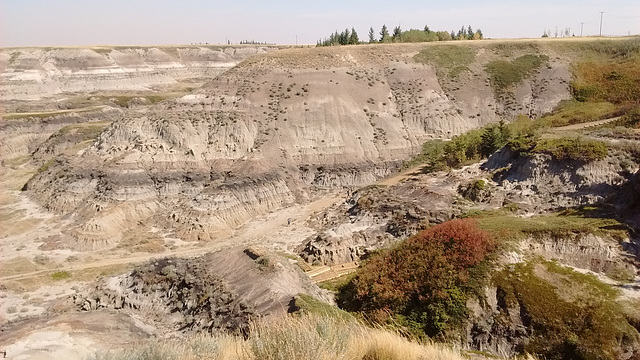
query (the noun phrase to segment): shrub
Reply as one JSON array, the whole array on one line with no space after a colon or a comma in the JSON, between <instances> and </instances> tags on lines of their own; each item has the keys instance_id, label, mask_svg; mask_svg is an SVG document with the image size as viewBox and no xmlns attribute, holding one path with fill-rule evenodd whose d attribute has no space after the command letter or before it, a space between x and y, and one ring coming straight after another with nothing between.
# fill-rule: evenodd
<instances>
[{"instance_id":1,"label":"shrub","mask_svg":"<svg viewBox=\"0 0 640 360\"><path fill-rule=\"evenodd\" d=\"M590 162L602 159L607 156L608 152L606 143L600 141L590 140L586 140L579 138L561 138L559 139L548 139L537 142L532 152L535 153L545 153L551 155L558 160L574 160L584 162Z\"/></svg>"},{"instance_id":2,"label":"shrub","mask_svg":"<svg viewBox=\"0 0 640 360\"><path fill-rule=\"evenodd\" d=\"M51 278L54 280L62 280L67 279L71 277L71 275L69 272L65 271L58 271L51 274Z\"/></svg>"},{"instance_id":3,"label":"shrub","mask_svg":"<svg viewBox=\"0 0 640 360\"><path fill-rule=\"evenodd\" d=\"M444 161L447 166L454 168L459 167L471 161L476 161L481 159L481 152L480 150L482 142L482 135L485 129L479 129L477 130L472 130L464 134L456 136L444 145Z\"/></svg>"},{"instance_id":4,"label":"shrub","mask_svg":"<svg viewBox=\"0 0 640 360\"><path fill-rule=\"evenodd\" d=\"M403 165L403 169L407 169L420 164L425 164L428 172L443 170L441 159L444 153L445 142L441 140L437 139L435 140L430 140L423 143L421 152Z\"/></svg>"},{"instance_id":5,"label":"shrub","mask_svg":"<svg viewBox=\"0 0 640 360\"><path fill-rule=\"evenodd\" d=\"M449 221L422 232L410 238L396 247L373 256L347 285L338 293L338 302L344 309L361 312L372 321L379 323L386 323L394 320L416 335L438 336L455 329L461 324L467 313L466 302L482 280L484 272L481 264L493 248L493 243L488 233L478 229L473 220L464 219Z\"/></svg>"}]
</instances>

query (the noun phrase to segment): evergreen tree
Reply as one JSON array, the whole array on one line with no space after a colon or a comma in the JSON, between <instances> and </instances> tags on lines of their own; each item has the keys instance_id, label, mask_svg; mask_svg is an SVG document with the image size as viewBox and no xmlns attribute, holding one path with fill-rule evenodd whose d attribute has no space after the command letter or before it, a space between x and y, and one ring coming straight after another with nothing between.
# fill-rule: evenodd
<instances>
[{"instance_id":1,"label":"evergreen tree","mask_svg":"<svg viewBox=\"0 0 640 360\"><path fill-rule=\"evenodd\" d=\"M359 44L359 38L357 33L355 29L356 28L352 28L351 30L351 34L349 40L349 44Z\"/></svg>"},{"instance_id":2,"label":"evergreen tree","mask_svg":"<svg viewBox=\"0 0 640 360\"><path fill-rule=\"evenodd\" d=\"M401 41L402 33L400 26L396 26L398 27L395 27L393 33L392 38L394 42L399 42Z\"/></svg>"},{"instance_id":3,"label":"evergreen tree","mask_svg":"<svg viewBox=\"0 0 640 360\"><path fill-rule=\"evenodd\" d=\"M467 31L467 37L469 40L473 39L474 33L474 32L469 24Z\"/></svg>"},{"instance_id":4,"label":"evergreen tree","mask_svg":"<svg viewBox=\"0 0 640 360\"><path fill-rule=\"evenodd\" d=\"M388 42L389 38L389 33L387 28L385 24L383 24L383 25L380 32L380 36L381 36L379 41L382 42Z\"/></svg>"},{"instance_id":5,"label":"evergreen tree","mask_svg":"<svg viewBox=\"0 0 640 360\"><path fill-rule=\"evenodd\" d=\"M369 34L368 33L369 39L369 43L374 43L375 41L375 33L373 27L370 27Z\"/></svg>"},{"instance_id":6,"label":"evergreen tree","mask_svg":"<svg viewBox=\"0 0 640 360\"><path fill-rule=\"evenodd\" d=\"M339 40L339 44L342 45L346 45L349 43L350 35L351 35L349 30L347 27L341 34L340 32Z\"/></svg>"},{"instance_id":7,"label":"evergreen tree","mask_svg":"<svg viewBox=\"0 0 640 360\"><path fill-rule=\"evenodd\" d=\"M486 128L481 136L480 150L480 154L485 157L489 156L507 144L511 137L510 131L509 131L504 120L500 120L499 124L490 126Z\"/></svg>"},{"instance_id":8,"label":"evergreen tree","mask_svg":"<svg viewBox=\"0 0 640 360\"><path fill-rule=\"evenodd\" d=\"M431 31L428 26L429 25L425 25L424 30L424 32L428 34L428 33L432 32Z\"/></svg>"}]
</instances>

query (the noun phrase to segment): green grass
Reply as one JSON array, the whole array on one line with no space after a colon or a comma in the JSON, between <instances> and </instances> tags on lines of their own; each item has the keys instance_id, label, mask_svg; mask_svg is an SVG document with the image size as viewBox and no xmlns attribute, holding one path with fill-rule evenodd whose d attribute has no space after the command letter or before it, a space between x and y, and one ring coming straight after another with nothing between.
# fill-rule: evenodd
<instances>
[{"instance_id":1,"label":"green grass","mask_svg":"<svg viewBox=\"0 0 640 360\"><path fill-rule=\"evenodd\" d=\"M502 42L493 44L490 48L493 52L502 57L515 57L521 54L539 53L540 52L538 44L531 42Z\"/></svg>"},{"instance_id":2,"label":"green grass","mask_svg":"<svg viewBox=\"0 0 640 360\"><path fill-rule=\"evenodd\" d=\"M82 109L78 109L62 110L43 112L31 113L12 113L6 114L2 117L6 120L25 119L33 118L40 119L48 118L54 116L67 114L72 113L81 113L94 111L99 109L102 107L96 106Z\"/></svg>"},{"instance_id":3,"label":"green grass","mask_svg":"<svg viewBox=\"0 0 640 360\"><path fill-rule=\"evenodd\" d=\"M570 54L582 60L599 59L607 58L608 59L624 59L640 53L640 37L636 37L632 39L612 39L595 41L593 40L560 42L550 42L546 45L559 52Z\"/></svg>"},{"instance_id":4,"label":"green grass","mask_svg":"<svg viewBox=\"0 0 640 360\"><path fill-rule=\"evenodd\" d=\"M309 295L300 293L294 298L296 306L299 308L298 313L313 314L328 317L337 318L350 321L356 320L353 315L335 306L320 301Z\"/></svg>"},{"instance_id":5,"label":"green grass","mask_svg":"<svg viewBox=\"0 0 640 360\"><path fill-rule=\"evenodd\" d=\"M58 131L57 135L67 135L73 133L80 135L84 139L92 139L97 137L111 122L106 121L102 122L91 122L79 124L68 125L62 128Z\"/></svg>"},{"instance_id":6,"label":"green grass","mask_svg":"<svg viewBox=\"0 0 640 360\"><path fill-rule=\"evenodd\" d=\"M43 165L39 167L34 176L41 173L47 171L54 163L55 165L55 158L50 158L52 159L47 160Z\"/></svg>"},{"instance_id":7,"label":"green grass","mask_svg":"<svg viewBox=\"0 0 640 360\"><path fill-rule=\"evenodd\" d=\"M115 104L121 107L129 107L130 101L136 98L142 98L146 100L148 104L155 104L165 100L174 96L171 95L118 95L109 97Z\"/></svg>"},{"instance_id":8,"label":"green grass","mask_svg":"<svg viewBox=\"0 0 640 360\"><path fill-rule=\"evenodd\" d=\"M537 127L557 127L599 120L613 117L617 107L613 104L609 102L581 102L572 100L562 102L550 113L537 120Z\"/></svg>"},{"instance_id":9,"label":"green grass","mask_svg":"<svg viewBox=\"0 0 640 360\"><path fill-rule=\"evenodd\" d=\"M426 63L434 66L438 72L442 72L450 78L455 78L464 71L468 71L470 64L474 61L476 54L476 50L467 46L455 45L444 45L440 46L431 46L421 51L413 57L415 62L422 63Z\"/></svg>"},{"instance_id":10,"label":"green grass","mask_svg":"<svg viewBox=\"0 0 640 360\"><path fill-rule=\"evenodd\" d=\"M113 50L112 48L99 47L95 47L90 49L97 53L102 55L106 55L110 54Z\"/></svg>"},{"instance_id":11,"label":"green grass","mask_svg":"<svg viewBox=\"0 0 640 360\"><path fill-rule=\"evenodd\" d=\"M489 75L494 93L498 96L510 90L515 86L519 84L524 80L531 76L543 65L549 61L548 56L544 55L536 55L528 54L519 57L512 61L500 60L491 61L484 68Z\"/></svg>"},{"instance_id":12,"label":"green grass","mask_svg":"<svg viewBox=\"0 0 640 360\"><path fill-rule=\"evenodd\" d=\"M331 291L335 293L339 292L345 285L347 285L356 274L355 272L340 277L335 279L324 281L317 284L320 288Z\"/></svg>"},{"instance_id":13,"label":"green grass","mask_svg":"<svg viewBox=\"0 0 640 360\"><path fill-rule=\"evenodd\" d=\"M578 234L590 234L611 236L615 239L621 239L627 237L627 228L617 220L603 217L588 217L597 215L598 210L585 209L569 210L559 213L541 215L525 218L514 216L505 210L479 211L467 213L465 217L472 217L477 220L480 228L491 232L497 235L499 239L509 241L516 241L532 237L548 236L561 237L572 236Z\"/></svg>"}]
</instances>

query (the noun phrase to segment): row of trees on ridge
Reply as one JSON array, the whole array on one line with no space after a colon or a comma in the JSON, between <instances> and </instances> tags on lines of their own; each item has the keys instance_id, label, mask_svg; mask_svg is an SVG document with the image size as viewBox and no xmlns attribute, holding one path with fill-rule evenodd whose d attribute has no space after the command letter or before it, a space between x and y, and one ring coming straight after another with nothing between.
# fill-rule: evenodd
<instances>
[{"instance_id":1,"label":"row of trees on ridge","mask_svg":"<svg viewBox=\"0 0 640 360\"><path fill-rule=\"evenodd\" d=\"M368 34L368 42L361 41L354 27L348 28L339 33L337 30L327 38L317 41L317 46L325 46L352 45L368 43L417 42L445 41L454 40L474 40L483 39L483 32L479 29L474 31L470 25L466 29L464 26L456 32L453 29L451 32L443 31L433 31L426 25L423 30L413 29L403 31L400 26L395 27L391 34L386 25L383 25L380 31L376 34L375 30L371 27Z\"/></svg>"}]
</instances>

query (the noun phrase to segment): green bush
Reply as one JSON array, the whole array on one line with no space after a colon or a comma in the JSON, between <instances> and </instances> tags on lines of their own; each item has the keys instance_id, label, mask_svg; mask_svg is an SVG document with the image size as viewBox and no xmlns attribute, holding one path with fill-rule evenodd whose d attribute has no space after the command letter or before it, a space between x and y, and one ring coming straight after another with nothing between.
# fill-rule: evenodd
<instances>
[{"instance_id":1,"label":"green bush","mask_svg":"<svg viewBox=\"0 0 640 360\"><path fill-rule=\"evenodd\" d=\"M403 169L411 168L420 164L425 164L428 172L443 170L445 169L441 161L444 154L444 150L445 142L439 139L434 140L430 140L423 143L421 152L403 165Z\"/></svg>"},{"instance_id":2,"label":"green bush","mask_svg":"<svg viewBox=\"0 0 640 360\"><path fill-rule=\"evenodd\" d=\"M62 280L67 279L71 277L71 275L69 272L65 271L58 271L51 274L51 278L54 280Z\"/></svg>"},{"instance_id":3,"label":"green bush","mask_svg":"<svg viewBox=\"0 0 640 360\"><path fill-rule=\"evenodd\" d=\"M590 162L603 159L608 153L607 145L603 142L594 140L587 140L579 138L560 138L558 139L546 139L537 142L531 153L545 153L551 155L558 160L574 160L584 162Z\"/></svg>"}]
</instances>

